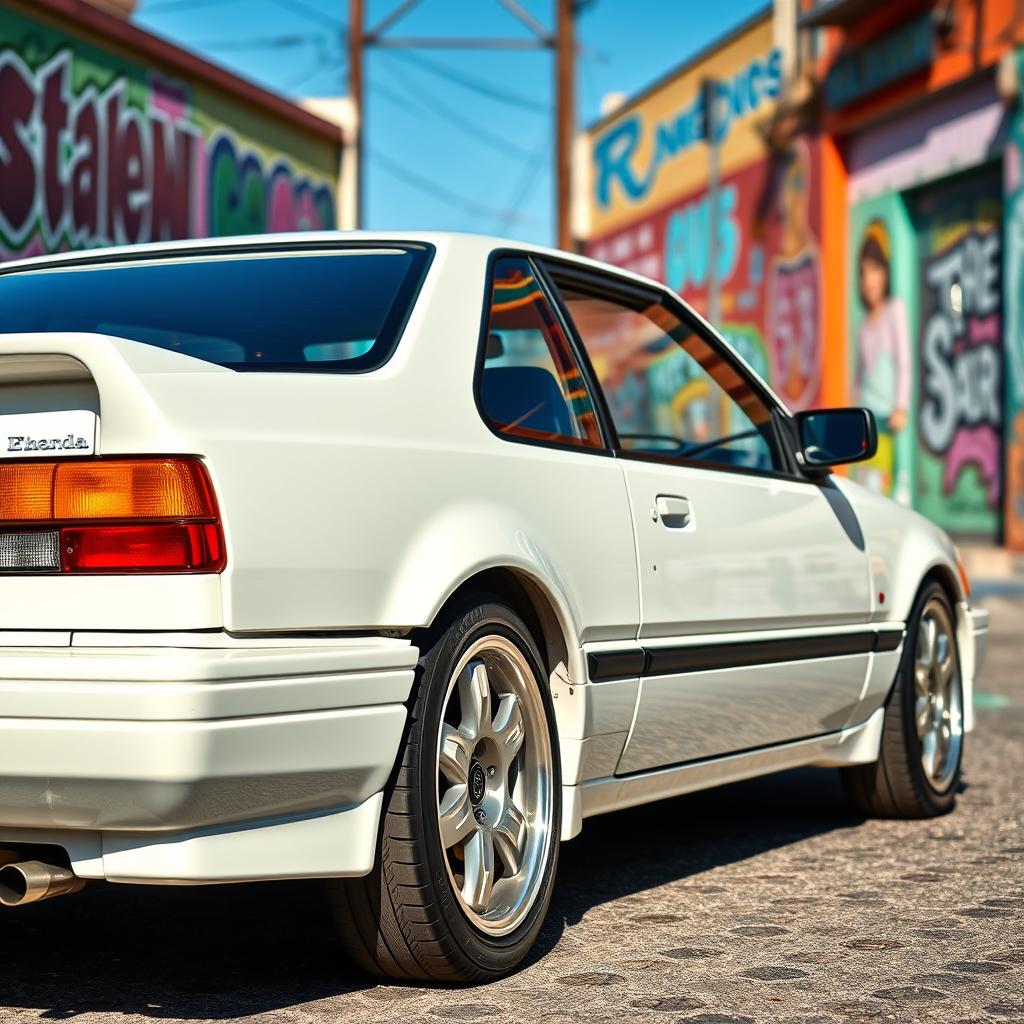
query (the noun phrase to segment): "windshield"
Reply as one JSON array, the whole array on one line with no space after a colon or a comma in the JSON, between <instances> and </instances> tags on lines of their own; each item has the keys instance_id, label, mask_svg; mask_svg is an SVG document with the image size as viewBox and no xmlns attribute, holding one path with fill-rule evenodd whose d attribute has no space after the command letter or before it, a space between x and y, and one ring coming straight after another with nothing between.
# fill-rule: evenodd
<instances>
[{"instance_id":1,"label":"windshield","mask_svg":"<svg viewBox=\"0 0 1024 1024\"><path fill-rule=\"evenodd\" d=\"M0 274L0 333L45 332L91 332L125 338L239 370L365 371L381 365L391 354L416 295L429 259L425 247L336 249L327 252L222 254L130 260Z\"/></svg>"}]
</instances>

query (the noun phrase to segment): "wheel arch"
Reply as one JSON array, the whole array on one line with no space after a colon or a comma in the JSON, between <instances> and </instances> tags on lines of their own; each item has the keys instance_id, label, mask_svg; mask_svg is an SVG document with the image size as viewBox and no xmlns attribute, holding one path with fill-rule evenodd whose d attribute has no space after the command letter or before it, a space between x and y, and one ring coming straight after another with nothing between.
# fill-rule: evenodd
<instances>
[{"instance_id":1,"label":"wheel arch","mask_svg":"<svg viewBox=\"0 0 1024 1024\"><path fill-rule=\"evenodd\" d=\"M439 629L471 595L486 595L504 603L520 616L531 632L544 661L542 666L552 698L556 733L554 746L561 765L566 763L566 738L579 734L583 706L577 684L586 680L584 659L571 614L565 602L550 585L524 569L507 565L496 565L475 571L453 587L432 617L430 631Z\"/></svg>"},{"instance_id":2,"label":"wheel arch","mask_svg":"<svg viewBox=\"0 0 1024 1024\"><path fill-rule=\"evenodd\" d=\"M565 613L559 610L557 600L543 583L521 569L504 566L494 566L474 573L457 585L445 599L432 618L431 629L444 621L454 608L462 604L468 596L474 593L490 594L504 602L521 617L530 629L545 661L544 667L549 674L559 670L571 679L570 627Z\"/></svg>"}]
</instances>

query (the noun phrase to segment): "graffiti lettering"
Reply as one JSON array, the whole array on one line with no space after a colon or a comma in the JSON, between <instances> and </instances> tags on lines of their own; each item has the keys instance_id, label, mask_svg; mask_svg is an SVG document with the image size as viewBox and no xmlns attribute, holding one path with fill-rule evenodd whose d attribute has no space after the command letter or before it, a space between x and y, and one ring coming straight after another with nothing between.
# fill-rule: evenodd
<instances>
[{"instance_id":1,"label":"graffiti lettering","mask_svg":"<svg viewBox=\"0 0 1024 1024\"><path fill-rule=\"evenodd\" d=\"M182 237L190 226L179 214L184 200L185 206L196 160L198 134L193 126L154 114L147 115L126 103L124 79L115 80L102 94L88 86L77 99L70 91L72 53L65 49L33 73L12 50L0 53L0 148L17 155L1 165L5 179L0 184L0 230L14 247L38 231L45 249L54 250L64 243L80 246ZM153 153L158 153L163 167L154 168Z\"/></svg>"},{"instance_id":2,"label":"graffiti lettering","mask_svg":"<svg viewBox=\"0 0 1024 1024\"><path fill-rule=\"evenodd\" d=\"M198 235L334 227L335 220L332 183L314 182L295 173L283 156L267 162L254 149L242 149L232 134L221 127L209 147L187 106L188 86L166 83L154 75L143 89L144 105L139 105L140 83L125 77L115 78L101 90L91 83L74 95L74 50L63 49L33 71L14 50L0 50L0 243L8 252L32 251L174 239Z\"/></svg>"},{"instance_id":3,"label":"graffiti lettering","mask_svg":"<svg viewBox=\"0 0 1024 1024\"><path fill-rule=\"evenodd\" d=\"M671 214L666 229L664 270L666 283L675 291L682 292L687 288L704 286L708 278L710 245L710 198L706 195L685 205ZM735 185L727 185L718 194L718 279L723 282L729 279L736 267L742 242L740 225L736 222L737 192Z\"/></svg>"},{"instance_id":4,"label":"graffiti lettering","mask_svg":"<svg viewBox=\"0 0 1024 1024\"><path fill-rule=\"evenodd\" d=\"M924 326L922 340L922 396L919 417L920 436L929 450L947 460L942 482L945 492L950 494L961 471L968 463L976 466L987 489L990 506L998 500L1001 474L999 437L1002 423L1002 398L1000 336L1000 250L998 233L970 233L927 265L925 276L932 308Z\"/></svg>"},{"instance_id":5,"label":"graffiti lettering","mask_svg":"<svg viewBox=\"0 0 1024 1024\"><path fill-rule=\"evenodd\" d=\"M606 209L611 203L613 186L617 184L626 198L632 202L641 200L651 189L661 166L701 140L704 134L704 97L699 92L695 99L665 120L654 125L651 152L646 168L639 170L635 167L635 158L644 141L647 125L640 113L632 114L619 121L597 140L594 147L595 175L595 197L599 206ZM716 137L719 142L726 137L733 121L757 109L767 100L778 95L782 76L781 51L774 49L764 57L754 59L729 80L718 83L715 111Z\"/></svg>"},{"instance_id":6,"label":"graffiti lettering","mask_svg":"<svg viewBox=\"0 0 1024 1024\"><path fill-rule=\"evenodd\" d=\"M209 227L211 234L217 235L306 230L325 227L333 215L333 202L328 189L313 189L307 181L295 181L287 164L280 162L266 171L256 153L240 151L230 135L225 134L217 137L210 154Z\"/></svg>"}]
</instances>

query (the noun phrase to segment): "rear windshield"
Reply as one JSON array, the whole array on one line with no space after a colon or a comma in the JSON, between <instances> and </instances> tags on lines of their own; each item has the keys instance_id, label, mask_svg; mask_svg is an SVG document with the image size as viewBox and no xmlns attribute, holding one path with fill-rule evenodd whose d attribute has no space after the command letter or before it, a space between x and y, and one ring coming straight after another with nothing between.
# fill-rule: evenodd
<instances>
[{"instance_id":1,"label":"rear windshield","mask_svg":"<svg viewBox=\"0 0 1024 1024\"><path fill-rule=\"evenodd\" d=\"M125 338L239 370L365 371L381 365L391 354L416 295L429 259L426 248L334 249L328 253L215 254L186 258L127 261L0 274L0 333L43 332L90 332Z\"/></svg>"}]
</instances>

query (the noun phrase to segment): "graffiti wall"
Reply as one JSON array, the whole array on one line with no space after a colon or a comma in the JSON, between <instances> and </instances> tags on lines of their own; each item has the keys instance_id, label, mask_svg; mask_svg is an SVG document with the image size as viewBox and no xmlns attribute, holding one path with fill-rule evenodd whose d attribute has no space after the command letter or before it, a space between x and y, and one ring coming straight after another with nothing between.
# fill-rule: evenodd
<instances>
[{"instance_id":1,"label":"graffiti wall","mask_svg":"<svg viewBox=\"0 0 1024 1024\"><path fill-rule=\"evenodd\" d=\"M764 374L792 408L805 408L818 403L821 389L822 267L820 253L820 178L817 140L792 125L779 134L773 119L781 82L781 55L773 44L770 17L765 16L695 65L686 68L592 133L592 190L590 205L593 234L586 253L664 282L705 313L713 276L719 285L720 328L758 371ZM706 79L714 79L720 187L713 201L708 194L709 146L704 140L704 94L700 87ZM709 253L717 249L717 274L713 275ZM717 246L711 246L711 231L716 230Z\"/></svg>"},{"instance_id":2,"label":"graffiti wall","mask_svg":"<svg viewBox=\"0 0 1024 1024\"><path fill-rule=\"evenodd\" d=\"M0 259L77 248L199 236L334 227L339 146L253 111L197 82L169 79L125 56L93 45L52 25L0 8Z\"/></svg>"},{"instance_id":3,"label":"graffiti wall","mask_svg":"<svg viewBox=\"0 0 1024 1024\"><path fill-rule=\"evenodd\" d=\"M918 352L919 397L916 424L920 448L916 471L916 507L942 526L959 533L998 537L1002 520L1003 472L1003 412L1002 183L998 168L951 180L922 191L915 197L920 305Z\"/></svg>"},{"instance_id":4,"label":"graffiti wall","mask_svg":"<svg viewBox=\"0 0 1024 1024\"><path fill-rule=\"evenodd\" d=\"M850 212L848 258L850 401L873 410L879 429L879 449L872 461L851 467L850 475L869 488L908 505L912 503L915 447L915 375L917 308L916 238L907 208L901 195L890 193L857 205Z\"/></svg>"},{"instance_id":5,"label":"graffiti wall","mask_svg":"<svg viewBox=\"0 0 1024 1024\"><path fill-rule=\"evenodd\" d=\"M1005 275L1004 298L1006 325L1004 336L1006 348L1006 383L1004 539L1008 547L1024 551L1024 91L1023 89L1006 144L1004 163L1004 261ZM1018 82L1024 84L1024 49L1016 55Z\"/></svg>"}]
</instances>

